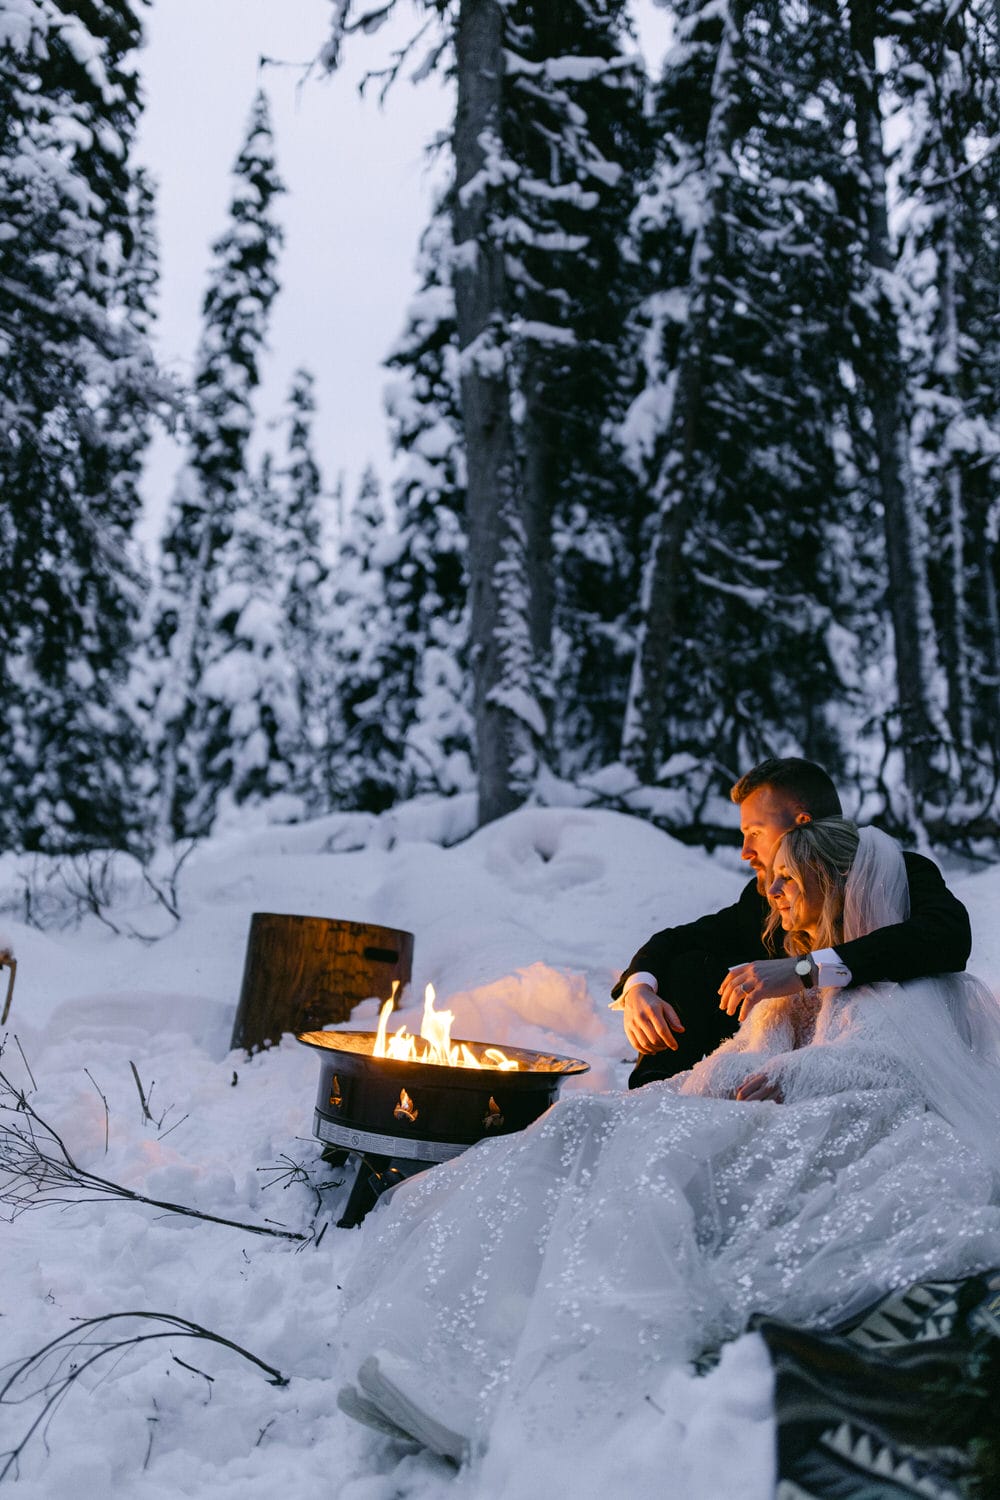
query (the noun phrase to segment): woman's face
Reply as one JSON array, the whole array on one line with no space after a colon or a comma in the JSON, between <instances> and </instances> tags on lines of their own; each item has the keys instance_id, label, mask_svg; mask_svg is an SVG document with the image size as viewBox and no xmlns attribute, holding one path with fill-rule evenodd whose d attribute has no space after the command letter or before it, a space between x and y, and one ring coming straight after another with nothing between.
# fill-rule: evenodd
<instances>
[{"instance_id":1,"label":"woman's face","mask_svg":"<svg viewBox=\"0 0 1000 1500\"><path fill-rule=\"evenodd\" d=\"M780 856L772 870L767 894L778 913L782 928L786 931L815 929L818 925L822 907L822 898L819 884L813 872L806 868L801 871L799 876L794 876Z\"/></svg>"}]
</instances>

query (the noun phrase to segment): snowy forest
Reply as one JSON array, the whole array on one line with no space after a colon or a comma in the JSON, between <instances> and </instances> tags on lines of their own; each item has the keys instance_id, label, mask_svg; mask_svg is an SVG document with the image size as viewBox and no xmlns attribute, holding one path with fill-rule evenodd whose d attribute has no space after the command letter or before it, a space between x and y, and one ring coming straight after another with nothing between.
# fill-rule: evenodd
<instances>
[{"instance_id":1,"label":"snowy forest","mask_svg":"<svg viewBox=\"0 0 1000 1500\"><path fill-rule=\"evenodd\" d=\"M411 44L388 53L377 34L398 0L334 0L315 66L333 76L346 52L363 51L389 111L400 80L446 72L455 101L449 131L428 145L447 170L415 255L421 282L385 362L394 464L345 495L317 466L314 434L325 420L309 368L294 375L281 427L262 430L254 407L282 276L282 176L262 72L212 250L194 378L185 389L153 357L158 275L156 184L135 162L144 0L0 0L0 836L6 849L61 854L116 847L137 854L207 834L241 808L287 823L341 808L378 812L406 798L476 793L480 824L531 801L629 808L692 842L720 838L720 797L763 754L803 753L824 763L861 808L892 830L972 849L996 838L1000 808L1000 13L992 0L675 0L671 49L651 74L638 53L625 0L415 0ZM154 555L137 545L144 462L157 423L180 433L186 455Z\"/></svg>"}]
</instances>

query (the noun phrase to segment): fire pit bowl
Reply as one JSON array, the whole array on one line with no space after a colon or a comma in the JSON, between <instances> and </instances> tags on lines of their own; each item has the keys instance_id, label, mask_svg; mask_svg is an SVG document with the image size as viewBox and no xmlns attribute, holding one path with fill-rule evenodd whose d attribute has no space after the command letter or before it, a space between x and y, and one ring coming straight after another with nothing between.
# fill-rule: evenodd
<instances>
[{"instance_id":1,"label":"fire pit bowl","mask_svg":"<svg viewBox=\"0 0 1000 1500\"><path fill-rule=\"evenodd\" d=\"M455 1042L468 1050L477 1066L451 1066L437 1062L404 1060L374 1055L375 1032L322 1031L297 1034L297 1040L320 1053L320 1077L314 1120L314 1134L336 1153L336 1161L353 1155L366 1165L370 1203L357 1185L341 1224L358 1223L382 1190L421 1168L448 1160L485 1137L518 1132L541 1115L556 1099L563 1078L590 1070L585 1061L518 1048L504 1048L508 1067L495 1066L496 1049L478 1041Z\"/></svg>"},{"instance_id":2,"label":"fire pit bowl","mask_svg":"<svg viewBox=\"0 0 1000 1500\"><path fill-rule=\"evenodd\" d=\"M587 1062L518 1048L505 1048L505 1056L518 1064L517 1070L496 1068L485 1059L489 1044L464 1042L481 1066L477 1068L398 1060L373 1055L375 1033L338 1031L299 1033L296 1039L320 1052L321 1071L313 1131L323 1141L353 1150L372 1151L432 1163L448 1160L487 1135L512 1133L524 1128L554 1102L563 1078L589 1071Z\"/></svg>"}]
</instances>

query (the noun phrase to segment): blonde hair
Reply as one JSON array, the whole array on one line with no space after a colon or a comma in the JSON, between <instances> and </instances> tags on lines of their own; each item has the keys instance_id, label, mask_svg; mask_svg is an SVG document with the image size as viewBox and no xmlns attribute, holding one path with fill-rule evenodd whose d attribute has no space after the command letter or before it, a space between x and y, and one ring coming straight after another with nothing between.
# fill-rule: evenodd
<instances>
[{"instance_id":1,"label":"blonde hair","mask_svg":"<svg viewBox=\"0 0 1000 1500\"><path fill-rule=\"evenodd\" d=\"M797 929L784 934L784 950L790 954L802 954L816 948L830 947L842 940L844 900L847 879L858 849L859 835L856 825L843 817L831 816L795 826L779 841L772 858L772 871L780 861L802 889L805 875L812 876L819 888L821 900L820 915L814 930ZM774 951L780 926L779 912L772 906L764 931L765 943Z\"/></svg>"}]
</instances>

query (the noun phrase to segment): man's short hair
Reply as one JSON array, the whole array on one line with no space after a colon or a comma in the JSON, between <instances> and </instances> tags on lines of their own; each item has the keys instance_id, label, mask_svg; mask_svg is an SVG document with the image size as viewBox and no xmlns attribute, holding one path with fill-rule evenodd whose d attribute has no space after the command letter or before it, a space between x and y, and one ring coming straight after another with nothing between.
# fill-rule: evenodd
<instances>
[{"instance_id":1,"label":"man's short hair","mask_svg":"<svg viewBox=\"0 0 1000 1500\"><path fill-rule=\"evenodd\" d=\"M764 786L783 792L793 798L802 810L815 819L842 815L842 808L838 792L827 772L817 764L799 757L771 757L758 764L739 779L731 789L731 799L739 805L752 793Z\"/></svg>"}]
</instances>

